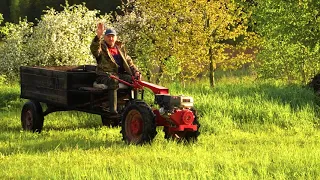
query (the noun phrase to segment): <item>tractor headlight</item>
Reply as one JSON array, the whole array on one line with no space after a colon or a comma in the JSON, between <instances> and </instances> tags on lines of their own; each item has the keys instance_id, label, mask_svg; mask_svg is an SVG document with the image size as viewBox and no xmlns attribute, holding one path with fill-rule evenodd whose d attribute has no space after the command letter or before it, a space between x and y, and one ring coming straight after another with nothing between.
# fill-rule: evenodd
<instances>
[{"instance_id":1,"label":"tractor headlight","mask_svg":"<svg viewBox=\"0 0 320 180\"><path fill-rule=\"evenodd\" d=\"M160 115L164 115L165 114L165 110L162 106L160 109L159 107L159 113Z\"/></svg>"}]
</instances>

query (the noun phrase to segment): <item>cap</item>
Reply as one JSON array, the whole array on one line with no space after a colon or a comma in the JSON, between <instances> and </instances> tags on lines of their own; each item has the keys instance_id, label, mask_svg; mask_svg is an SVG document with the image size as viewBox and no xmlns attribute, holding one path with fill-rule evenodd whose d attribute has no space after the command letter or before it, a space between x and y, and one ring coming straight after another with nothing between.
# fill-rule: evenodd
<instances>
[{"instance_id":1,"label":"cap","mask_svg":"<svg viewBox=\"0 0 320 180\"><path fill-rule=\"evenodd\" d=\"M105 35L115 35L116 36L117 35L116 31L112 28L108 28L107 30L106 28Z\"/></svg>"}]
</instances>

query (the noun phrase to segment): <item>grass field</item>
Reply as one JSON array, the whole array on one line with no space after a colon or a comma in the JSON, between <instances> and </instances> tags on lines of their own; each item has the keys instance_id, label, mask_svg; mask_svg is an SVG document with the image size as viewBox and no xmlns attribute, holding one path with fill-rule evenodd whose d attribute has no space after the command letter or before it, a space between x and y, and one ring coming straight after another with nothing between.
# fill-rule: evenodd
<instances>
[{"instance_id":1,"label":"grass field","mask_svg":"<svg viewBox=\"0 0 320 180\"><path fill-rule=\"evenodd\" d=\"M197 143L191 144L183 144L165 140L162 128L158 128L158 134L151 145L136 146L128 145L121 141L120 128L114 128L102 127L100 116L77 112L60 112L49 114L45 119L43 132L39 134L22 131L20 123L20 111L25 100L19 98L19 85L0 85L0 179L320 179L320 116L319 99L313 95L312 91L293 84L288 84L278 81L254 81L249 77L245 76L237 78L231 77L220 78L215 89L210 88L206 82L197 82L183 88L178 84L172 83L169 87L172 94L181 94L193 96L195 100L195 106L200 116L201 134ZM147 100L151 102L152 97L148 95Z\"/></svg>"}]
</instances>

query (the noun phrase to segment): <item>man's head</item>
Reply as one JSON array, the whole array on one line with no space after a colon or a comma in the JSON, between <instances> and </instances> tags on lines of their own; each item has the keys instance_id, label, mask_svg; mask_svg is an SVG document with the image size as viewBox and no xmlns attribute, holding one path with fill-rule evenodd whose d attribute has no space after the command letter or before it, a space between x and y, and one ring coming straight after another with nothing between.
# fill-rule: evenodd
<instances>
[{"instance_id":1,"label":"man's head","mask_svg":"<svg viewBox=\"0 0 320 180\"><path fill-rule=\"evenodd\" d=\"M105 34L104 39L109 47L114 47L115 43L117 40L117 35L116 31L112 28L107 28L105 32Z\"/></svg>"}]
</instances>

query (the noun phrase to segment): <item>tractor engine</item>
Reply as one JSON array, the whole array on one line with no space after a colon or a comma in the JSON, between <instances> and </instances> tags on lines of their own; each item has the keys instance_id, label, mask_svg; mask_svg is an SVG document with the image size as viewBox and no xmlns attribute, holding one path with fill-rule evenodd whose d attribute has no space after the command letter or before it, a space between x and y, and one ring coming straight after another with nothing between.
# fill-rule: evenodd
<instances>
[{"instance_id":1,"label":"tractor engine","mask_svg":"<svg viewBox=\"0 0 320 180\"><path fill-rule=\"evenodd\" d=\"M183 108L189 108L193 107L193 99L192 97L182 96L174 96L166 94L159 94L155 95L155 103L159 105L165 111L170 111L176 108L182 109Z\"/></svg>"},{"instance_id":2,"label":"tractor engine","mask_svg":"<svg viewBox=\"0 0 320 180\"><path fill-rule=\"evenodd\" d=\"M184 96L174 96L166 94L156 94L155 97L155 103L159 105L160 107L157 113L163 118L157 118L158 120L158 124L160 125L171 126L170 130L178 131L182 131L186 130L193 131L197 130L197 126L193 125L194 119L195 119L195 115L193 111L191 109L193 106L193 99L192 97Z\"/></svg>"}]
</instances>

